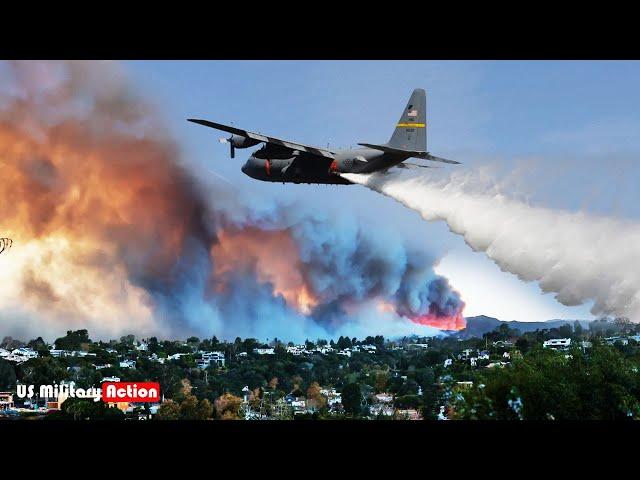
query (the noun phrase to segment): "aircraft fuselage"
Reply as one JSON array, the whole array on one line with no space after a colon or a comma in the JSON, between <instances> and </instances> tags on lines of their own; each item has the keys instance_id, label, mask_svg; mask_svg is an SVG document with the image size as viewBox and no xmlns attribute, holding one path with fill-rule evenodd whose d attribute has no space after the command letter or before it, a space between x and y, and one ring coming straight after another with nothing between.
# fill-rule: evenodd
<instances>
[{"instance_id":1,"label":"aircraft fuselage","mask_svg":"<svg viewBox=\"0 0 640 480\"><path fill-rule=\"evenodd\" d=\"M271 182L349 185L349 181L340 176L339 173L366 173L384 169L386 164L390 166L397 163L397 157L369 148L362 148L338 151L335 155L335 159L329 159L302 152L280 152L274 149L262 148L253 153L242 167L241 171L253 179Z\"/></svg>"}]
</instances>

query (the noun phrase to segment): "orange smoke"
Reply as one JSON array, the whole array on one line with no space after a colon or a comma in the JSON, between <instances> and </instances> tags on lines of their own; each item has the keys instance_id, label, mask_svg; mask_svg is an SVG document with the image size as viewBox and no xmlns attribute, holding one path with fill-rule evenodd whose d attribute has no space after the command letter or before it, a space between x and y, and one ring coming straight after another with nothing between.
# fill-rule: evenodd
<instances>
[{"instance_id":1,"label":"orange smoke","mask_svg":"<svg viewBox=\"0 0 640 480\"><path fill-rule=\"evenodd\" d=\"M259 281L272 283L275 294L283 296L287 304L295 308L303 314L308 314L318 304L318 300L311 290L304 278L297 246L287 230L262 230L252 227L248 227L241 230L225 230L218 233L218 242L211 247L211 254L215 262L215 278L223 282L226 273L240 269L255 268ZM225 283L218 283L217 288L223 288Z\"/></svg>"},{"instance_id":2,"label":"orange smoke","mask_svg":"<svg viewBox=\"0 0 640 480\"><path fill-rule=\"evenodd\" d=\"M428 313L427 315L417 316L410 319L416 323L433 327L443 330L460 330L466 328L466 321L462 315L458 315L453 317L439 317Z\"/></svg>"},{"instance_id":3,"label":"orange smoke","mask_svg":"<svg viewBox=\"0 0 640 480\"><path fill-rule=\"evenodd\" d=\"M173 144L151 134L140 126L154 124L146 106L115 85L104 85L96 91L84 84L83 69L88 70L97 64L37 63L9 64L23 95L0 97L0 210L2 233L14 239L12 255L3 256L0 271L0 282L6 286L0 293L0 309L17 309L26 314L34 314L60 322L59 331L74 325L93 326L100 332L117 331L124 325L135 331L153 331L149 294L129 279L165 278L178 257L185 239L203 212L187 175L176 161L178 154ZM84 105L84 113L57 114L65 108L76 103Z\"/></svg>"},{"instance_id":4,"label":"orange smoke","mask_svg":"<svg viewBox=\"0 0 640 480\"><path fill-rule=\"evenodd\" d=\"M460 330L466 328L466 321L461 313L459 315L453 316L437 316L432 314L410 317L410 320L416 323L444 330ZM396 308L394 304L387 301L380 300L377 305L378 310L382 312L395 312Z\"/></svg>"}]
</instances>

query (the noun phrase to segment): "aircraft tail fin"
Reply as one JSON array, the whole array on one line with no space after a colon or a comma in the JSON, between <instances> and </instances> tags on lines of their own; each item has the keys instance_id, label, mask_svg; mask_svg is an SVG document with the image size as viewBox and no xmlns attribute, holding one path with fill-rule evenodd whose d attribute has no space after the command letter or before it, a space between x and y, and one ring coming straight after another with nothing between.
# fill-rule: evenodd
<instances>
[{"instance_id":1,"label":"aircraft tail fin","mask_svg":"<svg viewBox=\"0 0 640 480\"><path fill-rule=\"evenodd\" d=\"M426 152L426 93L424 89L419 88L414 90L405 108L387 145L398 150L404 150L420 152Z\"/></svg>"}]
</instances>

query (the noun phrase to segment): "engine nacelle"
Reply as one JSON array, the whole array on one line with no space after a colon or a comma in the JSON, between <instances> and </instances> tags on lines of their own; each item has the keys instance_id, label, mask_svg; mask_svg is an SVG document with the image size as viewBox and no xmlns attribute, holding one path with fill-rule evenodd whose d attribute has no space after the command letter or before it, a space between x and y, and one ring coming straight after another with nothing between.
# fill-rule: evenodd
<instances>
[{"instance_id":1,"label":"engine nacelle","mask_svg":"<svg viewBox=\"0 0 640 480\"><path fill-rule=\"evenodd\" d=\"M234 148L238 148L242 149L251 147L257 145L260 141L246 137L241 135L236 135L234 133L228 141Z\"/></svg>"}]
</instances>

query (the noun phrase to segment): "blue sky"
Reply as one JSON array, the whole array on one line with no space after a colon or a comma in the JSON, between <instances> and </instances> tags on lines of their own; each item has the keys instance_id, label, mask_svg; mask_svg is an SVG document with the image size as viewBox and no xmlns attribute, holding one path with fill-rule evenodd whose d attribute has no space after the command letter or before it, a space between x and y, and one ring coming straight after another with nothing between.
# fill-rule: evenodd
<instances>
[{"instance_id":1,"label":"blue sky","mask_svg":"<svg viewBox=\"0 0 640 480\"><path fill-rule=\"evenodd\" d=\"M302 202L351 213L375 228L395 228L412 241L444 257L437 269L457 287L468 304L466 314L489 314L503 319L542 320L553 318L590 318L589 305L567 308L556 302L551 295L542 295L536 284L523 284L513 275L503 272L480 253L473 253L461 239L448 232L446 225L426 223L416 213L363 187L289 186L257 182L239 172L248 151L239 151L235 161L229 159L226 145L218 144L219 133L185 122L187 117L205 118L318 146L348 147L359 142L386 142L412 89L420 86L428 91L428 150L438 155L463 161L463 168L475 169L489 165L503 176L521 175L518 193L536 205L636 219L640 218L637 194L640 152L640 62L607 61L439 61L435 62L415 61L138 61L123 63L138 90L159 107L190 163L216 181L211 169L228 179L241 192L264 201Z\"/></svg>"}]
</instances>

